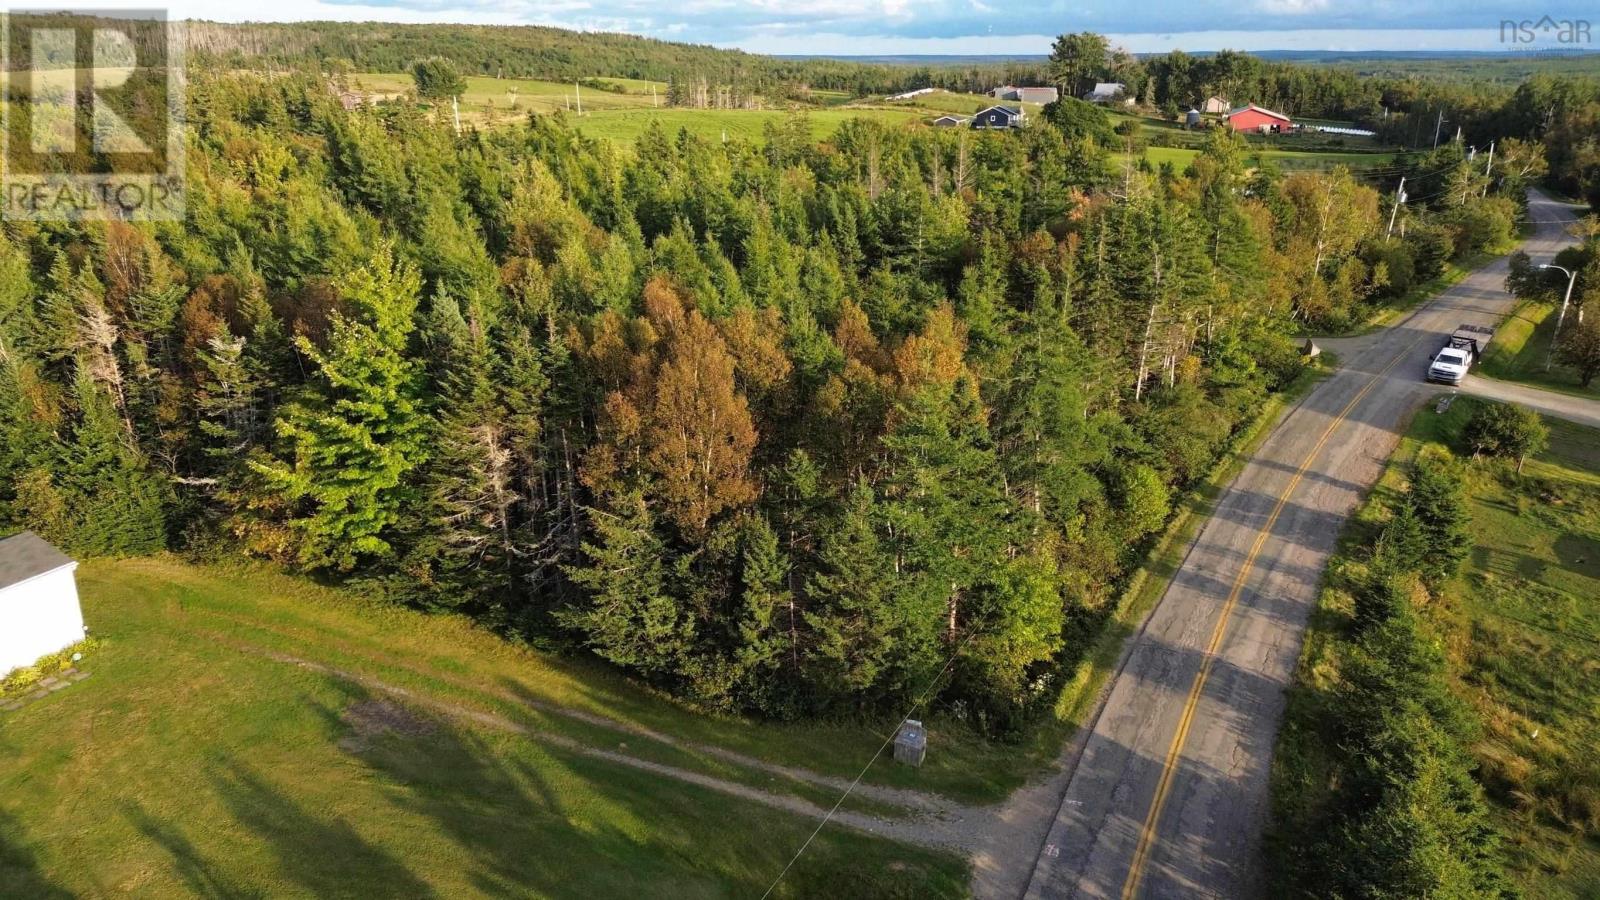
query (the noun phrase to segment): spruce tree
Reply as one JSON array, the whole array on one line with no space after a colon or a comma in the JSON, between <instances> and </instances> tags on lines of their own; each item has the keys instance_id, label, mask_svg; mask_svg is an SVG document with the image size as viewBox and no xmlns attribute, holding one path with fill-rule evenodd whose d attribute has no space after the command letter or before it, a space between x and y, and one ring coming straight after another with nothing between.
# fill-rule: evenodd
<instances>
[{"instance_id":1,"label":"spruce tree","mask_svg":"<svg viewBox=\"0 0 1600 900\"><path fill-rule=\"evenodd\" d=\"M385 534L401 520L410 491L407 478L427 456L427 420L417 405L417 366L405 356L421 287L416 271L383 248L366 266L340 278L337 284L346 312L334 312L326 349L301 336L296 343L317 368L319 382L277 419L277 431L290 457L252 464L271 486L297 505L289 523L298 536L297 558L304 567L351 569L364 557L384 557L392 551Z\"/></svg>"},{"instance_id":2,"label":"spruce tree","mask_svg":"<svg viewBox=\"0 0 1600 900\"><path fill-rule=\"evenodd\" d=\"M840 514L823 532L815 573L806 584L808 607L803 615L813 640L811 677L825 697L860 695L877 686L905 623L897 617L892 601L897 586L893 559L879 538L881 514L871 486L860 480L853 487Z\"/></svg>"},{"instance_id":3,"label":"spruce tree","mask_svg":"<svg viewBox=\"0 0 1600 900\"><path fill-rule=\"evenodd\" d=\"M667 549L655 528L653 518L642 496L635 493L617 498L611 511L591 510L594 539L582 544L583 564L566 567L567 575L587 593L574 606L556 613L557 621L581 634L584 642L603 658L656 678L681 672L693 646L694 624L673 594Z\"/></svg>"}]
</instances>

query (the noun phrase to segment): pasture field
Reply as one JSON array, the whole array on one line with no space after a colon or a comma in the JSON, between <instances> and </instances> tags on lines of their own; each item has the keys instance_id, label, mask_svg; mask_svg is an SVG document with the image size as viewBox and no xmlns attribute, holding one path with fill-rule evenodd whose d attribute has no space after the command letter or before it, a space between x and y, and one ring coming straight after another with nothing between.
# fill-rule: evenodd
<instances>
[{"instance_id":1,"label":"pasture field","mask_svg":"<svg viewBox=\"0 0 1600 900\"><path fill-rule=\"evenodd\" d=\"M618 79L603 79L628 84L630 92L623 94L602 90L575 88L575 84L523 79L500 79L483 76L466 76L467 89L459 99L463 124L488 125L518 121L528 112L552 112L558 110L575 110L577 98L580 94L584 110L645 109L665 104L664 85L659 86L659 100L649 94L649 83ZM414 89L413 79L406 73L360 73L349 76L347 80L351 90L377 100L398 97Z\"/></svg>"},{"instance_id":2,"label":"pasture field","mask_svg":"<svg viewBox=\"0 0 1600 900\"><path fill-rule=\"evenodd\" d=\"M653 122L659 122L671 135L686 127L691 133L709 140L740 139L761 142L766 124L779 124L791 116L805 115L813 139L822 140L832 135L844 121L854 118L874 118L891 125L923 122L926 116L920 111L873 108L838 107L797 112L785 110L707 110L685 109L636 110L624 109L599 110L591 113L586 106L585 115L571 119L572 126L583 134L631 146Z\"/></svg>"},{"instance_id":3,"label":"pasture field","mask_svg":"<svg viewBox=\"0 0 1600 900\"><path fill-rule=\"evenodd\" d=\"M868 727L767 728L694 715L604 672L518 648L461 620L372 605L352 595L264 569L198 566L167 557L85 563L78 572L84 608L99 645L79 666L93 677L0 716L0 896L43 898L104 895L189 896L449 897L510 895L719 897L761 895L813 828L816 820L596 756L592 747L828 804L838 793L801 786L620 727L698 726L698 735L739 733L798 755L861 765L878 739ZM968 868L960 857L830 828L822 832L775 892L783 896L961 896Z\"/></svg>"}]
</instances>

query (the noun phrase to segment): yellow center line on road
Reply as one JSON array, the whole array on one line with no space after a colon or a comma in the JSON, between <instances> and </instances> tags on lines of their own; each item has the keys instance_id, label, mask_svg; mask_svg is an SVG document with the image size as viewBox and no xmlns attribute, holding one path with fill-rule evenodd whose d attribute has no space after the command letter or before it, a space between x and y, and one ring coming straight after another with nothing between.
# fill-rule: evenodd
<instances>
[{"instance_id":1,"label":"yellow center line on road","mask_svg":"<svg viewBox=\"0 0 1600 900\"><path fill-rule=\"evenodd\" d=\"M1205 653L1205 658L1188 694L1182 715L1165 760L1161 778L1143 825L1139 841L1121 895L1124 900L1132 900L1137 894L1142 880L1144 868L1153 845L1157 826L1202 693L1235 608L1256 560L1292 494L1335 431L1355 408L1414 347L1431 335L1425 333L1404 348L1357 393L1335 417L1302 462L1284 489L1245 559L1226 600Z\"/></svg>"}]
</instances>

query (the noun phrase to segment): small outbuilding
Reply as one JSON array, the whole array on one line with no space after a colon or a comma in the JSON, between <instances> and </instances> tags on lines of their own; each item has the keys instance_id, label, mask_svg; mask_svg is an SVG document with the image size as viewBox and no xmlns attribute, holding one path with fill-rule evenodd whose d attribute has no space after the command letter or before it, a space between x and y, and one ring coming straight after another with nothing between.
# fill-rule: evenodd
<instances>
[{"instance_id":1,"label":"small outbuilding","mask_svg":"<svg viewBox=\"0 0 1600 900\"><path fill-rule=\"evenodd\" d=\"M1191 108L1186 112L1185 123L1186 127L1192 129L1200 127L1202 120L1202 113L1197 109Z\"/></svg>"},{"instance_id":2,"label":"small outbuilding","mask_svg":"<svg viewBox=\"0 0 1600 900\"><path fill-rule=\"evenodd\" d=\"M964 125L968 123L969 117L950 114L946 114L934 119L931 124L936 127L956 127Z\"/></svg>"},{"instance_id":3,"label":"small outbuilding","mask_svg":"<svg viewBox=\"0 0 1600 900\"><path fill-rule=\"evenodd\" d=\"M73 645L85 637L85 629L74 576L77 563L33 532L24 532L0 541L0 674L32 664L42 657Z\"/></svg>"},{"instance_id":4,"label":"small outbuilding","mask_svg":"<svg viewBox=\"0 0 1600 900\"><path fill-rule=\"evenodd\" d=\"M1205 99L1200 107L1201 112L1206 115L1224 115L1228 113L1231 108L1228 101L1224 98L1216 96L1212 96Z\"/></svg>"}]
</instances>

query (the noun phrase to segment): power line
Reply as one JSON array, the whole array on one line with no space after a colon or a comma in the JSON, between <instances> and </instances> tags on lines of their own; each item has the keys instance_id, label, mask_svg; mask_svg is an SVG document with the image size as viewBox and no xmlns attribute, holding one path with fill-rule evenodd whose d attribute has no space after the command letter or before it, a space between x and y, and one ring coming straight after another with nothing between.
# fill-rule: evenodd
<instances>
[{"instance_id":1,"label":"power line","mask_svg":"<svg viewBox=\"0 0 1600 900\"><path fill-rule=\"evenodd\" d=\"M784 877L838 810L866 773L897 735L901 726L926 700L955 659L977 632L971 630L956 647L938 672L906 713L896 723L894 728L828 812L763 894L761 900L766 900Z\"/></svg>"}]
</instances>

